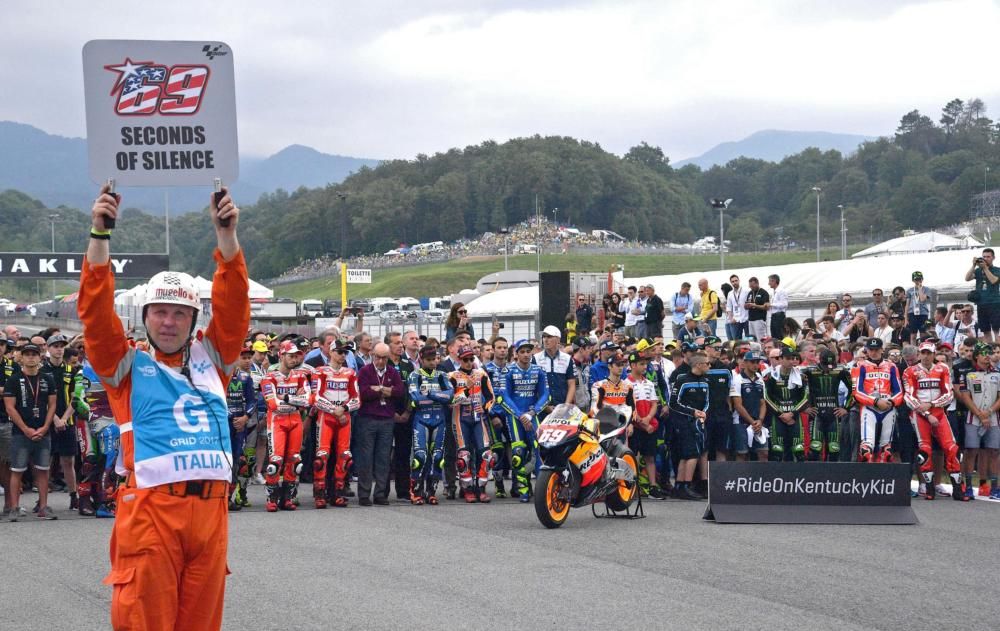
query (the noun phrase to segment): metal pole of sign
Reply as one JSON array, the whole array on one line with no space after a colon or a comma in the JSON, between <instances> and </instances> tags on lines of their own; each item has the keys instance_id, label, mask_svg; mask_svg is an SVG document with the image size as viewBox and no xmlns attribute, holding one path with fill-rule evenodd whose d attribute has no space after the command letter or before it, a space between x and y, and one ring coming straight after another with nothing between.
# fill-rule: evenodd
<instances>
[{"instance_id":1,"label":"metal pole of sign","mask_svg":"<svg viewBox=\"0 0 1000 631\"><path fill-rule=\"evenodd\" d=\"M165 209L165 252L169 257L170 251L170 243L169 198L169 189L165 189L165 195L164 199Z\"/></svg>"},{"instance_id":2,"label":"metal pole of sign","mask_svg":"<svg viewBox=\"0 0 1000 631\"><path fill-rule=\"evenodd\" d=\"M820 194L822 190L819 186L814 186L811 190L816 193L816 259L818 263L820 260Z\"/></svg>"},{"instance_id":3,"label":"metal pole of sign","mask_svg":"<svg viewBox=\"0 0 1000 631\"><path fill-rule=\"evenodd\" d=\"M48 218L50 222L51 232L51 252L55 254L55 221L59 218L59 214L49 214ZM51 282L51 289L52 299L54 299L56 294L55 283L54 277Z\"/></svg>"}]
</instances>

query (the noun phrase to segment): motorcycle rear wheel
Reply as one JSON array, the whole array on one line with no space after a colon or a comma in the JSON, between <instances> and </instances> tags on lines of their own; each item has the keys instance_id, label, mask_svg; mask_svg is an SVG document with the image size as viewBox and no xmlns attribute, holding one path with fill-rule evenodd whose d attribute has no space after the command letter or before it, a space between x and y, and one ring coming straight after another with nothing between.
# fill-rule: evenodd
<instances>
[{"instance_id":1,"label":"motorcycle rear wheel","mask_svg":"<svg viewBox=\"0 0 1000 631\"><path fill-rule=\"evenodd\" d=\"M621 479L618 483L617 488L604 499L607 506L611 511L620 512L625 511L637 500L638 486L636 482L627 482ZM625 448L624 453L618 456L618 461L631 468L635 476L634 479L638 481L638 468L637 461L633 453L629 450Z\"/></svg>"},{"instance_id":2,"label":"motorcycle rear wheel","mask_svg":"<svg viewBox=\"0 0 1000 631\"><path fill-rule=\"evenodd\" d=\"M550 470L542 470L536 481L534 497L534 503L537 517L544 526L551 529L560 527L567 519L570 507L568 502L559 498L558 495L563 486L561 472Z\"/></svg>"}]
</instances>

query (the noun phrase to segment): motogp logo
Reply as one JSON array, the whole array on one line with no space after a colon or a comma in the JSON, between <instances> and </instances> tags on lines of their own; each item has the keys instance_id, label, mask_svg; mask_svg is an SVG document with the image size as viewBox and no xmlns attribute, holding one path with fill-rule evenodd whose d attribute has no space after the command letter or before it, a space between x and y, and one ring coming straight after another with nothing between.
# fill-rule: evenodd
<instances>
[{"instance_id":1,"label":"motogp logo","mask_svg":"<svg viewBox=\"0 0 1000 631\"><path fill-rule=\"evenodd\" d=\"M122 64L105 66L106 70L118 74L110 94L116 97L114 110L117 115L146 116L157 114L176 116L194 115L200 107L209 78L210 72L208 66L185 64L168 67L152 61L134 62L127 58Z\"/></svg>"}]
</instances>

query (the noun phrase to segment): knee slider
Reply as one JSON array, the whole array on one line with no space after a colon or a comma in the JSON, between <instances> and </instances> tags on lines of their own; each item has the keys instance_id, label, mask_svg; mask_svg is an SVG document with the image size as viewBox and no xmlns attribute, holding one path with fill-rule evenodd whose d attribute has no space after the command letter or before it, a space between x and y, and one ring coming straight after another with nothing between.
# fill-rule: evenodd
<instances>
[{"instance_id":1,"label":"knee slider","mask_svg":"<svg viewBox=\"0 0 1000 631\"><path fill-rule=\"evenodd\" d=\"M314 460L314 472L318 473L324 468L325 462L325 457L321 457L317 456Z\"/></svg>"},{"instance_id":2,"label":"knee slider","mask_svg":"<svg viewBox=\"0 0 1000 631\"><path fill-rule=\"evenodd\" d=\"M342 453L340 459L341 466L345 470L349 468L353 461L353 457L351 451L347 450Z\"/></svg>"},{"instance_id":3,"label":"knee slider","mask_svg":"<svg viewBox=\"0 0 1000 631\"><path fill-rule=\"evenodd\" d=\"M809 445L810 451L818 453L822 451L822 442L818 440L811 440Z\"/></svg>"},{"instance_id":4,"label":"knee slider","mask_svg":"<svg viewBox=\"0 0 1000 631\"><path fill-rule=\"evenodd\" d=\"M427 456L426 452L422 450L414 451L411 462L411 470L416 471L423 469Z\"/></svg>"},{"instance_id":5,"label":"knee slider","mask_svg":"<svg viewBox=\"0 0 1000 631\"><path fill-rule=\"evenodd\" d=\"M470 469L471 467L471 455L469 451L465 449L458 451L455 464L457 472L462 473Z\"/></svg>"},{"instance_id":6,"label":"knee slider","mask_svg":"<svg viewBox=\"0 0 1000 631\"><path fill-rule=\"evenodd\" d=\"M840 445L838 441L829 441L827 448L828 453L832 454L840 452Z\"/></svg>"},{"instance_id":7,"label":"knee slider","mask_svg":"<svg viewBox=\"0 0 1000 631\"><path fill-rule=\"evenodd\" d=\"M519 446L512 449L511 462L512 467L517 468L522 466L526 460L526 448L523 446Z\"/></svg>"},{"instance_id":8,"label":"knee slider","mask_svg":"<svg viewBox=\"0 0 1000 631\"><path fill-rule=\"evenodd\" d=\"M265 474L268 476L273 476L277 475L281 464L279 460L276 464L276 462L273 461L268 463L265 470Z\"/></svg>"}]
</instances>

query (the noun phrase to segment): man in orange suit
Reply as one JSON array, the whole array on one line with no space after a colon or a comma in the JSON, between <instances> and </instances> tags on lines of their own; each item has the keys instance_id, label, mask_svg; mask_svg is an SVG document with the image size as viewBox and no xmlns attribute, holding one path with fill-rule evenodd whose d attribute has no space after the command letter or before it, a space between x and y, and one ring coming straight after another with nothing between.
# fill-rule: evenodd
<instances>
[{"instance_id":1,"label":"man in orange suit","mask_svg":"<svg viewBox=\"0 0 1000 631\"><path fill-rule=\"evenodd\" d=\"M239 213L227 191L212 197L210 208L219 246L213 255L218 265L212 283L212 318L203 334L194 335L202 305L197 285L188 274L167 271L156 274L146 286L142 317L152 349L149 353L131 347L114 309L114 277L109 264L111 232L104 222L118 215L120 197L104 187L93 206L91 236L82 269L78 310L84 326L90 363L104 386L121 435L117 471L125 479L117 494L117 515L111 539L111 570L104 582L113 586L111 619L114 630L216 630L221 627L225 581L228 534L228 488L233 470L225 393L249 324L248 276L236 234Z\"/></svg>"}]
</instances>

